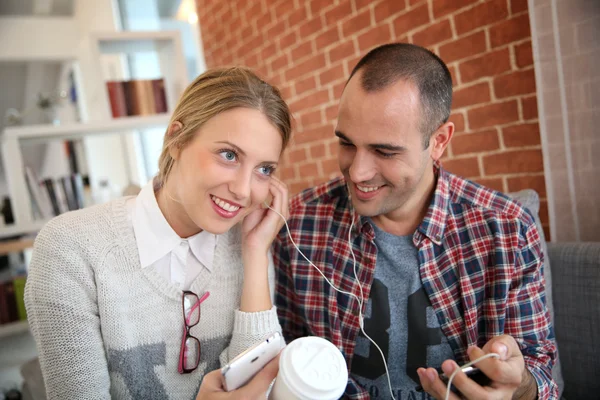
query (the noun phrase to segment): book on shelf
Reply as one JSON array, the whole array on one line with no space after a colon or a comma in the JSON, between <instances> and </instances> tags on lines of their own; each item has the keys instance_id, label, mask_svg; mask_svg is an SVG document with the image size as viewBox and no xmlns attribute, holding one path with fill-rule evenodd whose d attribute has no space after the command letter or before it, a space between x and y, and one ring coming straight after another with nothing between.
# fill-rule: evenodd
<instances>
[{"instance_id":1,"label":"book on shelf","mask_svg":"<svg viewBox=\"0 0 600 400\"><path fill-rule=\"evenodd\" d=\"M164 78L144 80L110 81L106 82L111 111L113 118L140 115L150 115L163 113L167 113L167 105Z\"/></svg>"},{"instance_id":2,"label":"book on shelf","mask_svg":"<svg viewBox=\"0 0 600 400\"><path fill-rule=\"evenodd\" d=\"M25 166L25 174L32 210L32 216L34 220L46 220L65 212L79 209L85 207L85 187L83 177L78 173L56 178L47 178L39 180L31 168Z\"/></svg>"},{"instance_id":3,"label":"book on shelf","mask_svg":"<svg viewBox=\"0 0 600 400\"><path fill-rule=\"evenodd\" d=\"M17 283L17 289L15 286L15 281L11 280L3 282L0 282L0 324L6 324L26 319L26 315L23 296L24 294L24 285L25 277L18 277L19 281Z\"/></svg>"}]
</instances>

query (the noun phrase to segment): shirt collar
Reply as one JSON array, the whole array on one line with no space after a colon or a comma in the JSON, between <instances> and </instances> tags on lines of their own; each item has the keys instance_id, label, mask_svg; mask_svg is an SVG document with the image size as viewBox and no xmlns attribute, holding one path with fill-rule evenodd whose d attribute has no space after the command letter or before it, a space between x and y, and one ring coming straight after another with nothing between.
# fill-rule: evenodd
<instances>
[{"instance_id":1,"label":"shirt collar","mask_svg":"<svg viewBox=\"0 0 600 400\"><path fill-rule=\"evenodd\" d=\"M187 241L193 254L208 270L212 269L215 248L217 243L217 235L204 231L183 240L170 226L159 207L156 199L153 182L149 181L142 189L136 198L132 213L132 223L136 238L140 260L142 268L148 267L168 254L183 241Z\"/></svg>"},{"instance_id":2,"label":"shirt collar","mask_svg":"<svg viewBox=\"0 0 600 400\"><path fill-rule=\"evenodd\" d=\"M437 245L441 245L448 214L448 208L450 204L450 186L448 173L442 168L440 162L434 162L434 173L437 178L433 197L425 216L417 230L427 237Z\"/></svg>"}]
</instances>

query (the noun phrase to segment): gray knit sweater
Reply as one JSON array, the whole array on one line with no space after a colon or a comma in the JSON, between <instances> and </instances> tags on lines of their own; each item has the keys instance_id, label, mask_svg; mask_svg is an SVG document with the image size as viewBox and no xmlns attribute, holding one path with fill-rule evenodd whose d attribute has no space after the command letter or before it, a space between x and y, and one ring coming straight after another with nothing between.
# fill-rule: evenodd
<instances>
[{"instance_id":1,"label":"gray knit sweater","mask_svg":"<svg viewBox=\"0 0 600 400\"><path fill-rule=\"evenodd\" d=\"M51 220L37 236L25 291L25 300L30 326L36 341L47 392L50 399L194 399L204 374L224 364L244 350L280 328L275 309L256 313L244 313L239 311L243 274L240 229L236 227L219 238L212 271L204 270L191 286L192 291L199 294L209 291L211 296L201 305L201 321L190 332L201 341L201 362L196 372L181 375L177 371L183 327L181 290L161 277L154 268L141 268L133 229L128 217L124 198L106 204L64 214ZM273 288L273 271L269 270L269 277Z\"/></svg>"}]
</instances>

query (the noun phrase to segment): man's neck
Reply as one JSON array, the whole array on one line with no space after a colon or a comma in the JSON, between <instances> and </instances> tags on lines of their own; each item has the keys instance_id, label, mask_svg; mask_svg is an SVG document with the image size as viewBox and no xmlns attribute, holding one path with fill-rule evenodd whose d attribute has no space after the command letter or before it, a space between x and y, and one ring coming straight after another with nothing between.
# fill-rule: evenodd
<instances>
[{"instance_id":1,"label":"man's neck","mask_svg":"<svg viewBox=\"0 0 600 400\"><path fill-rule=\"evenodd\" d=\"M410 198L403 206L388 213L375 216L371 218L378 227L388 233L399 236L412 235L420 225L428 210L435 191L436 182L436 178L432 167L431 174L423 178L423 185L416 190Z\"/></svg>"}]
</instances>

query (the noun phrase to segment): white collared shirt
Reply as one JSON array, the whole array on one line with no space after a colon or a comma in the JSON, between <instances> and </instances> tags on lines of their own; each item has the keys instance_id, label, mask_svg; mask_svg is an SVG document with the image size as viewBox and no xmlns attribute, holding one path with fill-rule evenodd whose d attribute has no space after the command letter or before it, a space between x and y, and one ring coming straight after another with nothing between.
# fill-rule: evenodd
<instances>
[{"instance_id":1,"label":"white collared shirt","mask_svg":"<svg viewBox=\"0 0 600 400\"><path fill-rule=\"evenodd\" d=\"M204 231L185 239L181 238L171 227L160 210L156 199L152 180L142 188L138 196L127 201L127 209L131 219L136 239L140 261L142 268L154 267L165 279L177 285L183 290L189 289L195 278L205 269L211 272L214 254L218 236Z\"/></svg>"}]
</instances>

